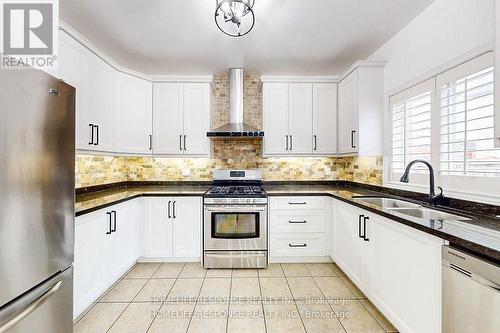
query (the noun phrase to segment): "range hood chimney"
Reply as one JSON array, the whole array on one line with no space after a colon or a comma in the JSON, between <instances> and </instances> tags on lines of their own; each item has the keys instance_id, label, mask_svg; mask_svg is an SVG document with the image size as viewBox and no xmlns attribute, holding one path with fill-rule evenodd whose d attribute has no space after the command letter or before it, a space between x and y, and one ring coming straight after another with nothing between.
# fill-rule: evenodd
<instances>
[{"instance_id":1,"label":"range hood chimney","mask_svg":"<svg viewBox=\"0 0 500 333\"><path fill-rule=\"evenodd\" d=\"M215 138L220 137L246 137L250 138L257 137L264 137L264 132L260 131L254 127L244 123L243 112L244 82L244 70L241 68L233 68L229 70L230 91L229 96L230 100L229 119L229 123L227 124L207 132L207 137Z\"/></svg>"}]
</instances>

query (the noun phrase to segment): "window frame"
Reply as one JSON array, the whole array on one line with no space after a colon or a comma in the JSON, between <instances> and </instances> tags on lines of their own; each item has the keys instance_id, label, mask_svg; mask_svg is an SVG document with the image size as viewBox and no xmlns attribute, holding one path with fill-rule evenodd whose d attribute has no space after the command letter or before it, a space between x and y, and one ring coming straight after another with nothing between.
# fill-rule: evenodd
<instances>
[{"instance_id":1,"label":"window frame","mask_svg":"<svg viewBox=\"0 0 500 333\"><path fill-rule=\"evenodd\" d=\"M431 88L431 163L434 167L436 186L443 186L445 195L462 199L495 204L500 204L500 177L488 177L465 175L453 176L441 175L441 102L441 88L445 83L461 78L495 65L493 51L487 51L443 71L438 71L432 76L396 93L386 96L386 109L385 124L388 134L385 141L384 168L384 186L401 189L427 193L429 189L428 180L428 173L422 174L412 173L410 177L410 183L401 183L393 172L392 167L392 109L394 105L422 93Z\"/></svg>"}]
</instances>

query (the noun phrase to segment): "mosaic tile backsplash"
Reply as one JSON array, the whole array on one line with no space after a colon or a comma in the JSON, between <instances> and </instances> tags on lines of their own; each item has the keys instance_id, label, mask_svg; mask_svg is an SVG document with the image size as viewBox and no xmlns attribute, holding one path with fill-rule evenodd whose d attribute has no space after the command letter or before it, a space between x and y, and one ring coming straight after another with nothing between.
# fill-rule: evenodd
<instances>
[{"instance_id":1,"label":"mosaic tile backsplash","mask_svg":"<svg viewBox=\"0 0 500 333\"><path fill-rule=\"evenodd\" d=\"M378 185L382 184L382 157L362 157L322 158L318 157L304 158L263 158L261 139L245 139L243 140L212 140L212 158L171 158L77 155L76 168L76 187L82 187L105 184L123 181L212 181L212 170L224 168L246 169L258 168L263 171L264 181L346 180L354 181ZM262 93L259 88L260 82L260 75L245 74L244 81L244 122L262 129ZM214 90L212 124L213 128L217 127L229 122L229 76L225 73L214 75Z\"/></svg>"},{"instance_id":2,"label":"mosaic tile backsplash","mask_svg":"<svg viewBox=\"0 0 500 333\"><path fill-rule=\"evenodd\" d=\"M301 158L263 158L257 153L248 150L248 142L244 145L238 146L236 141L232 141L235 145L233 151L222 150L223 154L210 159L206 158L173 158L105 156L77 155L76 172L76 187L82 187L105 184L123 181L211 181L213 170L221 168L235 168L239 169L258 168L263 171L263 177L265 181L295 181L318 180L347 180L377 185L381 185L383 168L382 157Z\"/></svg>"}]
</instances>

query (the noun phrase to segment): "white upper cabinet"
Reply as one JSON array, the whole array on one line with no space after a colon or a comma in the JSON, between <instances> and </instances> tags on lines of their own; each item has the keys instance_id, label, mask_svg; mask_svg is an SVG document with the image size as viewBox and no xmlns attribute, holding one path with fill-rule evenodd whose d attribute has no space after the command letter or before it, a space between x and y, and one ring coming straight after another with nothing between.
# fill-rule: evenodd
<instances>
[{"instance_id":1,"label":"white upper cabinet","mask_svg":"<svg viewBox=\"0 0 500 333\"><path fill-rule=\"evenodd\" d=\"M210 129L211 96L210 85L209 83L184 83L184 109L183 126L184 130L183 135L183 146L184 154L191 155L209 155L210 146L210 142L207 137L207 133Z\"/></svg>"},{"instance_id":2,"label":"white upper cabinet","mask_svg":"<svg viewBox=\"0 0 500 333\"><path fill-rule=\"evenodd\" d=\"M311 134L312 130L313 93L312 84L308 83L289 83L289 154L300 155L307 155L312 153L313 143L313 139Z\"/></svg>"},{"instance_id":3,"label":"white upper cabinet","mask_svg":"<svg viewBox=\"0 0 500 333\"><path fill-rule=\"evenodd\" d=\"M210 83L155 83L153 90L153 153L157 155L178 155L209 156L210 150L210 143L206 134L210 128L211 96Z\"/></svg>"},{"instance_id":4,"label":"white upper cabinet","mask_svg":"<svg viewBox=\"0 0 500 333\"><path fill-rule=\"evenodd\" d=\"M329 83L314 83L313 88L313 154L322 155L335 155L337 151L337 85Z\"/></svg>"},{"instance_id":5,"label":"white upper cabinet","mask_svg":"<svg viewBox=\"0 0 500 333\"><path fill-rule=\"evenodd\" d=\"M268 82L264 76L263 92L264 140L264 155L269 156L289 155L298 156L329 155L335 155L337 150L336 143L336 124L337 86L333 83L320 83L300 82L306 79L296 79L296 82Z\"/></svg>"},{"instance_id":6,"label":"white upper cabinet","mask_svg":"<svg viewBox=\"0 0 500 333\"><path fill-rule=\"evenodd\" d=\"M148 81L123 73L117 73L116 78L116 103L117 105L115 119L115 152L121 153L138 154L152 154L152 83Z\"/></svg>"},{"instance_id":7,"label":"white upper cabinet","mask_svg":"<svg viewBox=\"0 0 500 333\"><path fill-rule=\"evenodd\" d=\"M61 31L59 47L59 67L58 74L62 80L76 88L76 149L81 150L111 152L114 148L114 114L115 110L114 79L114 69L71 37L65 33Z\"/></svg>"},{"instance_id":8,"label":"white upper cabinet","mask_svg":"<svg viewBox=\"0 0 500 333\"><path fill-rule=\"evenodd\" d=\"M373 156L379 156L383 154L383 134L382 130L383 106L383 67L379 64L358 64L347 76L340 81L338 88L338 142L339 154L348 155Z\"/></svg>"},{"instance_id":9,"label":"white upper cabinet","mask_svg":"<svg viewBox=\"0 0 500 333\"><path fill-rule=\"evenodd\" d=\"M264 83L263 90L263 114L264 118L263 125L265 134L264 139L264 153L267 155L284 155L288 154L289 145L288 140L288 105L289 101L288 96L288 83Z\"/></svg>"},{"instance_id":10,"label":"white upper cabinet","mask_svg":"<svg viewBox=\"0 0 500 333\"><path fill-rule=\"evenodd\" d=\"M115 100L114 78L115 70L105 62L87 49L74 39L62 31L60 37L59 67L58 74L62 80L76 88L76 146L77 150L112 152L114 148L114 126Z\"/></svg>"},{"instance_id":11,"label":"white upper cabinet","mask_svg":"<svg viewBox=\"0 0 500 333\"><path fill-rule=\"evenodd\" d=\"M153 90L153 154L175 155L183 153L182 139L183 137L184 106L183 83L159 83L154 85Z\"/></svg>"},{"instance_id":12,"label":"white upper cabinet","mask_svg":"<svg viewBox=\"0 0 500 333\"><path fill-rule=\"evenodd\" d=\"M114 69L93 54L89 54L87 58L87 67L85 83L86 83L86 99L87 99L85 112L93 114L95 121L92 122L94 129L93 136L91 132L91 139L94 138L93 150L108 152L114 151L114 138L115 96L115 73Z\"/></svg>"},{"instance_id":13,"label":"white upper cabinet","mask_svg":"<svg viewBox=\"0 0 500 333\"><path fill-rule=\"evenodd\" d=\"M356 70L339 83L338 90L338 135L339 153L344 154L358 152L358 115L357 108L358 110L357 99L357 71Z\"/></svg>"}]
</instances>

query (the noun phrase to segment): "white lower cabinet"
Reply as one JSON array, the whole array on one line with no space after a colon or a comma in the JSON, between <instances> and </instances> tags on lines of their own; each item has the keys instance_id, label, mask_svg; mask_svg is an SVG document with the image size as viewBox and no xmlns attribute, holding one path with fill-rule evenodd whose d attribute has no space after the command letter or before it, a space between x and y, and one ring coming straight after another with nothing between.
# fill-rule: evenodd
<instances>
[{"instance_id":1,"label":"white lower cabinet","mask_svg":"<svg viewBox=\"0 0 500 333\"><path fill-rule=\"evenodd\" d=\"M367 253L367 293L372 301L401 332L441 332L441 272L441 248L443 244L442 240L387 219L371 215L368 230L370 240Z\"/></svg>"},{"instance_id":2,"label":"white lower cabinet","mask_svg":"<svg viewBox=\"0 0 500 333\"><path fill-rule=\"evenodd\" d=\"M329 204L326 197L294 197L271 197L269 205L270 207L269 222L270 240L270 253L271 261L276 262L282 261L287 262L320 261L326 258L328 254L326 241L328 228L326 223L329 213Z\"/></svg>"},{"instance_id":3,"label":"white lower cabinet","mask_svg":"<svg viewBox=\"0 0 500 333\"><path fill-rule=\"evenodd\" d=\"M334 218L333 238L334 256L334 260L337 264L361 290L366 290L366 243L363 239L359 237L359 224L362 217L362 211L348 204L336 203L336 214Z\"/></svg>"},{"instance_id":4,"label":"white lower cabinet","mask_svg":"<svg viewBox=\"0 0 500 333\"><path fill-rule=\"evenodd\" d=\"M106 260L102 257L105 253L105 234L108 227L106 215L104 211L97 211L76 218L75 225L74 266L74 290L73 313L75 318L84 310L96 300L106 288L107 276Z\"/></svg>"},{"instance_id":5,"label":"white lower cabinet","mask_svg":"<svg viewBox=\"0 0 500 333\"><path fill-rule=\"evenodd\" d=\"M333 222L333 259L357 286L391 322L401 332L424 333L436 333L441 331L441 247L445 244L443 240L361 209L354 206L336 201L335 206L335 214Z\"/></svg>"},{"instance_id":6,"label":"white lower cabinet","mask_svg":"<svg viewBox=\"0 0 500 333\"><path fill-rule=\"evenodd\" d=\"M202 211L202 202L200 197L157 197L155 198L145 198L144 202L145 206L144 241L144 257L148 259L192 259L201 257L201 233Z\"/></svg>"},{"instance_id":7,"label":"white lower cabinet","mask_svg":"<svg viewBox=\"0 0 500 333\"><path fill-rule=\"evenodd\" d=\"M109 287L114 283L136 262L138 255L138 236L137 221L140 211L139 202L133 200L77 217L75 223L74 272L74 314L75 318L90 305Z\"/></svg>"}]
</instances>

